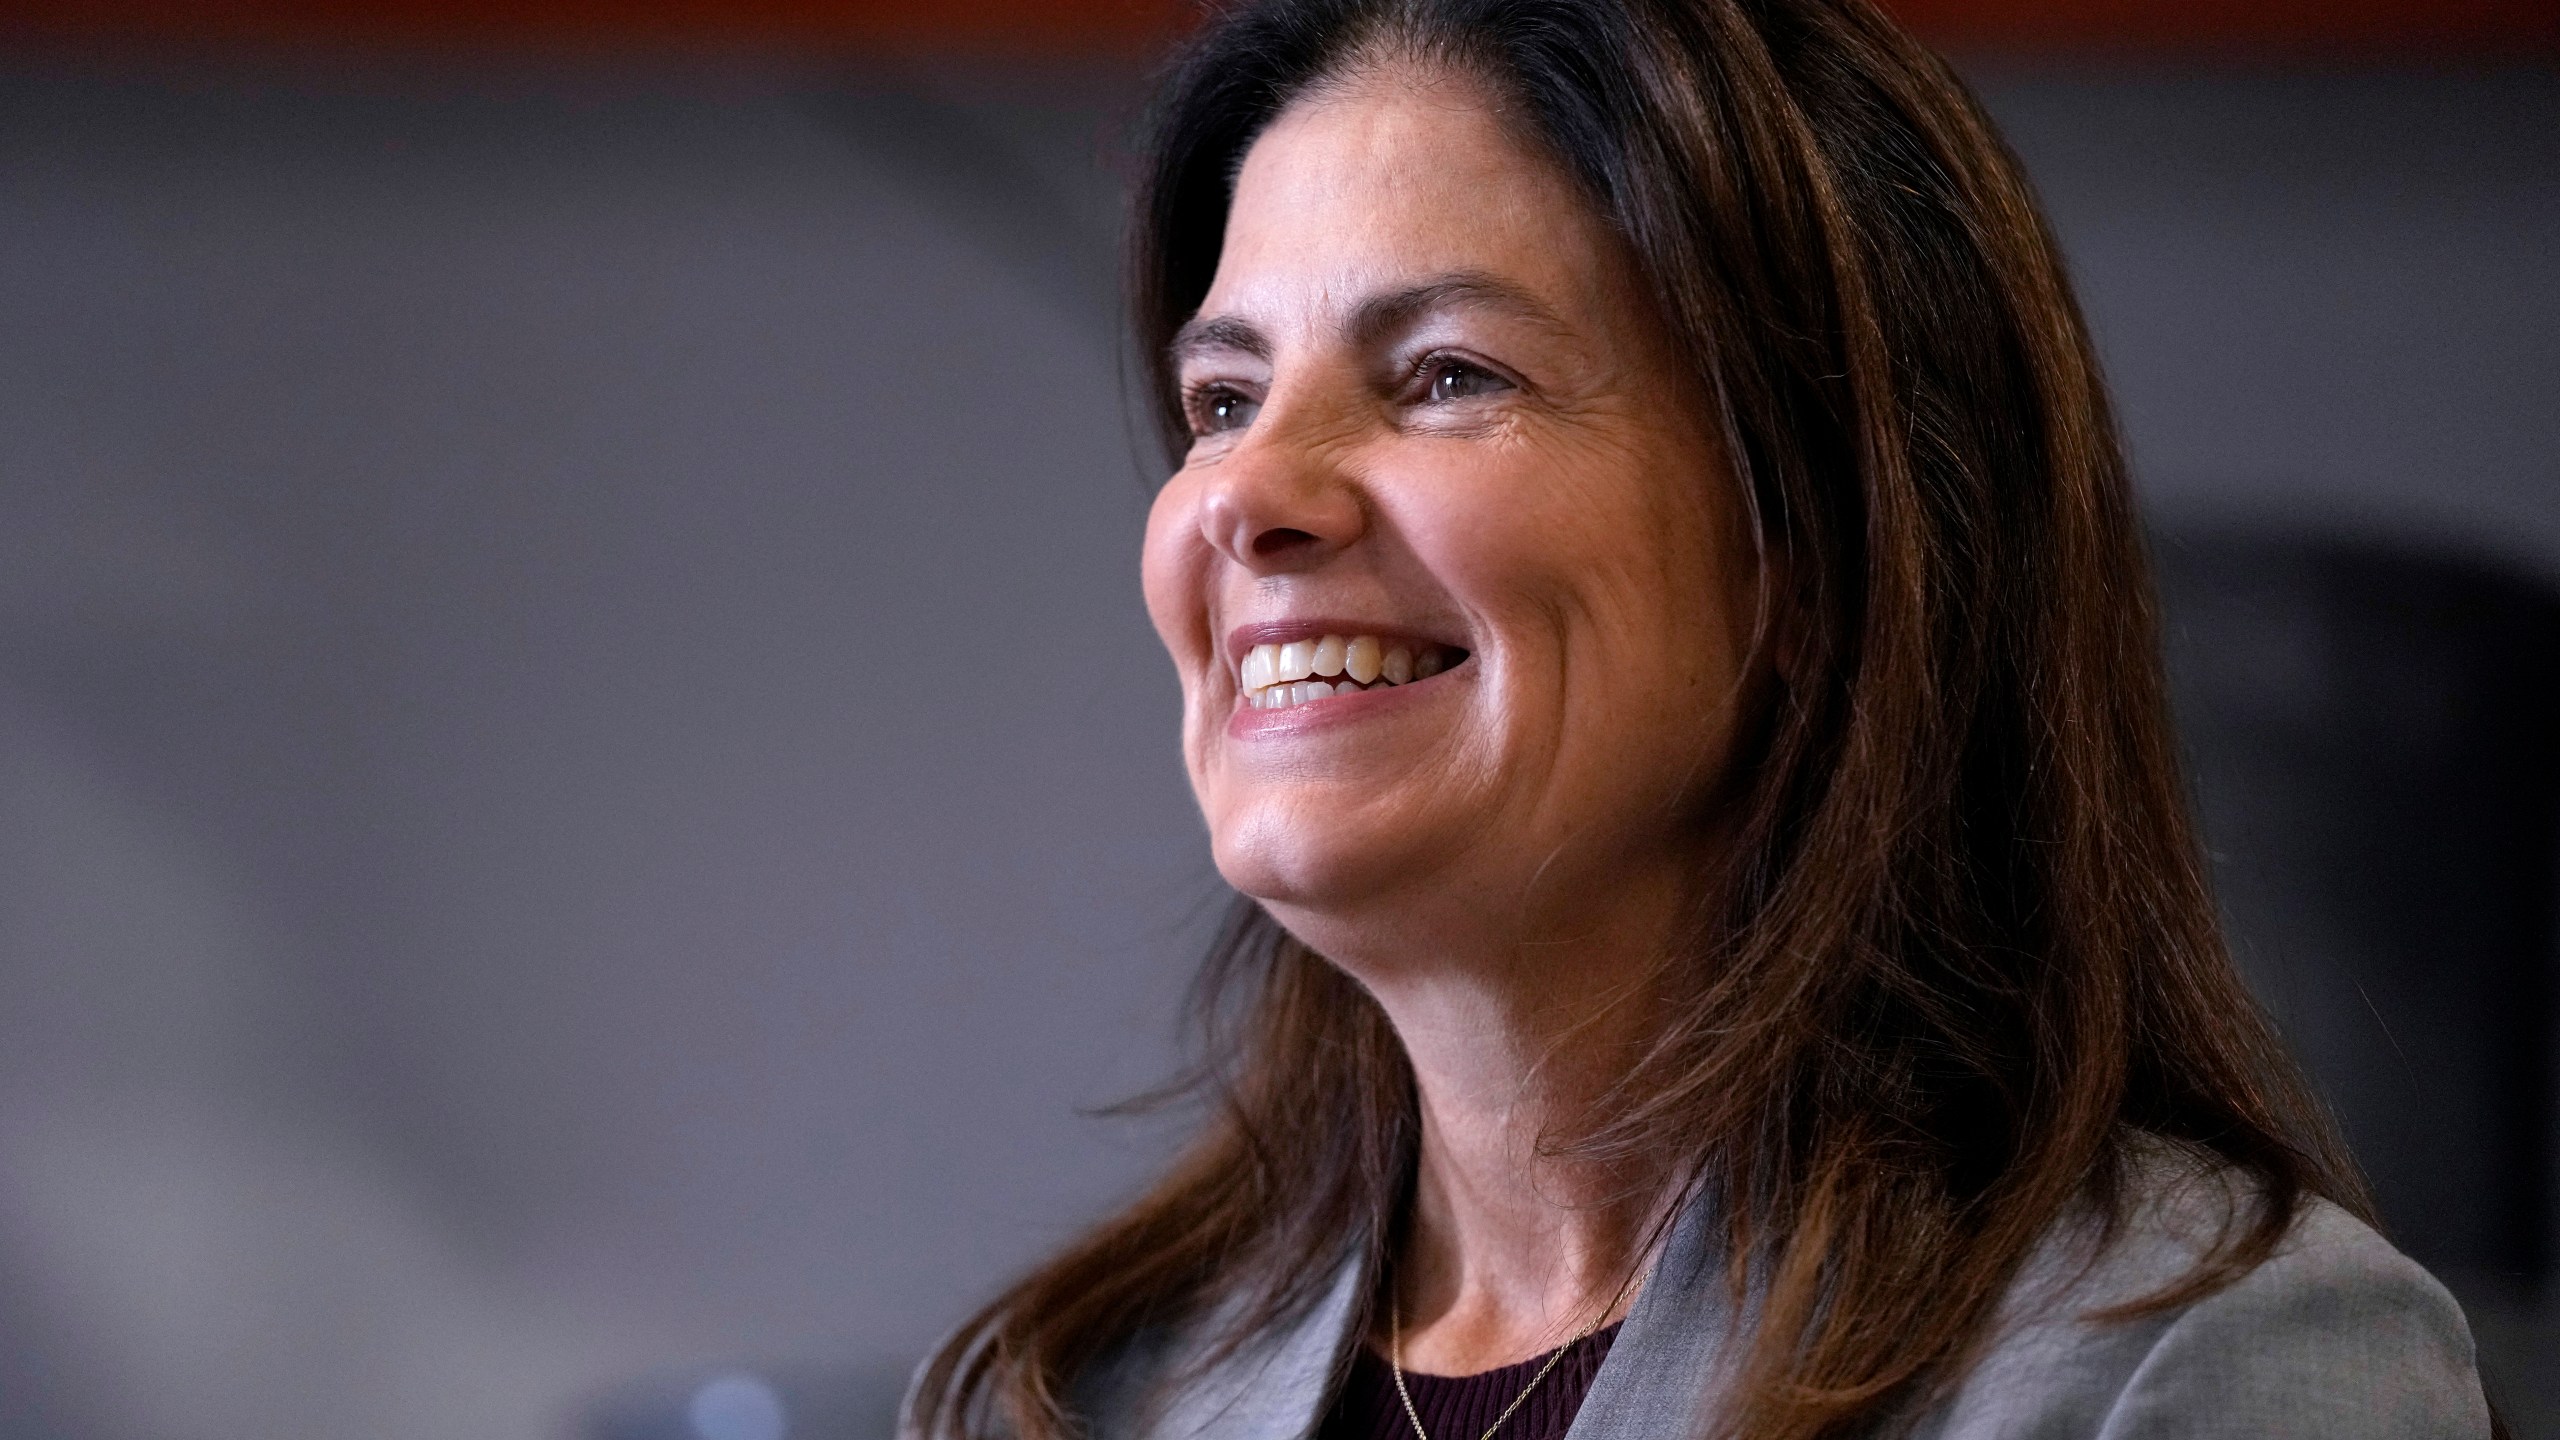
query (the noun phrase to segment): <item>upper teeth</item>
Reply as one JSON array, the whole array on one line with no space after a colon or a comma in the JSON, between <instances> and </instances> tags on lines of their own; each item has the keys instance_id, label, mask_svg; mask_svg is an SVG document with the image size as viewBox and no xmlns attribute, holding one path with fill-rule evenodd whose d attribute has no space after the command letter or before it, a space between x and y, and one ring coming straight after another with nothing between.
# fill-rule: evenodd
<instances>
[{"instance_id":1,"label":"upper teeth","mask_svg":"<svg viewBox=\"0 0 2560 1440\"><path fill-rule=\"evenodd\" d=\"M1247 702L1255 708L1278 708L1368 688L1374 684L1397 685L1431 677L1449 666L1453 654L1448 647L1361 635L1348 638L1328 634L1319 638L1253 645L1240 665L1240 680Z\"/></svg>"}]
</instances>

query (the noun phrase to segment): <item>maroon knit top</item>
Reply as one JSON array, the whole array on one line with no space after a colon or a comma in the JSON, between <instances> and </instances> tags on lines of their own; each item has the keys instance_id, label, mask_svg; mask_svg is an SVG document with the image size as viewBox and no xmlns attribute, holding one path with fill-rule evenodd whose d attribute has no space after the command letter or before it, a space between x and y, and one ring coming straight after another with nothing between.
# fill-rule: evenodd
<instances>
[{"instance_id":1,"label":"maroon knit top","mask_svg":"<svg viewBox=\"0 0 2560 1440\"><path fill-rule=\"evenodd\" d=\"M1478 1440L1549 1358L1542 1354L1512 1365L1470 1376L1449 1378L1406 1371L1406 1385L1427 1434L1422 1440ZM1575 1342L1492 1440L1562 1440L1618 1332L1615 1324ZM1363 1345L1314 1440L1415 1440L1386 1358Z\"/></svg>"}]
</instances>

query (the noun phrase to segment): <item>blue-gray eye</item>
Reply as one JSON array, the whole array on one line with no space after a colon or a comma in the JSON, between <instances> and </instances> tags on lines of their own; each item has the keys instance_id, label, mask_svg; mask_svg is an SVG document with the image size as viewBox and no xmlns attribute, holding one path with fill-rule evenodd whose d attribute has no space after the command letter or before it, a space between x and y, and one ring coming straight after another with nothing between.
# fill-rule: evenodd
<instances>
[{"instance_id":1,"label":"blue-gray eye","mask_svg":"<svg viewBox=\"0 0 2560 1440\"><path fill-rule=\"evenodd\" d=\"M1213 385L1204 388L1196 395L1193 406L1196 426L1203 434L1239 429L1249 424L1258 412L1259 401L1226 386Z\"/></svg>"},{"instance_id":2,"label":"blue-gray eye","mask_svg":"<svg viewBox=\"0 0 2560 1440\"><path fill-rule=\"evenodd\" d=\"M1504 382L1486 371L1458 362L1443 362L1434 369L1427 395L1432 402L1454 401L1479 396L1504 388Z\"/></svg>"}]
</instances>

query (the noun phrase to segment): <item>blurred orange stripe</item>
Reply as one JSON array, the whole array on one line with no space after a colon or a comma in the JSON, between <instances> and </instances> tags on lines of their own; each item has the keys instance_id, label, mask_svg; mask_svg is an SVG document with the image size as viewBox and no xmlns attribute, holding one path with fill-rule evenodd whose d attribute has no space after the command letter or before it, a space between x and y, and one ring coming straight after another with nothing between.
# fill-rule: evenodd
<instances>
[{"instance_id":1,"label":"blurred orange stripe","mask_svg":"<svg viewBox=\"0 0 2560 1440\"><path fill-rule=\"evenodd\" d=\"M1194 7L1186 0L514 0L0 0L0 40L566 49L707 47L800 50L996 49L1044 53L1111 52L1142 48L1176 29ZM1923 35L1953 48L2024 52L2315 52L2371 55L2549 56L2560 52L2560 0L1885 0Z\"/></svg>"}]
</instances>

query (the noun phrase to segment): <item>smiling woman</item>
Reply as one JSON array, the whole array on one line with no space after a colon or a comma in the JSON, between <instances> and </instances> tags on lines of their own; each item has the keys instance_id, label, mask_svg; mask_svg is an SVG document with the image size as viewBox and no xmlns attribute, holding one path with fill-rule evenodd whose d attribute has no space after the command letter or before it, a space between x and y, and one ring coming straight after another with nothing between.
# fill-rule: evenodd
<instances>
[{"instance_id":1,"label":"smiling woman","mask_svg":"<svg viewBox=\"0 0 2560 1440\"><path fill-rule=\"evenodd\" d=\"M1697 394L1617 241L1554 166L1504 131L1472 81L1407 63L1381 62L1276 118L1243 162L1216 280L1171 345L1190 442L1183 467L1157 498L1145 553L1149 607L1185 681L1187 759L1223 874L1301 940L1370 983L1479 950L1455 975L1475 974L1526 939L1632 926L1623 945L1586 939L1571 966L1539 967L1602 988L1633 978L1596 968L1640 956L1700 873L1697 792L1721 773L1754 612L1747 531L1729 485L1676 482L1726 474ZM1407 682L1318 696L1309 677L1344 677L1355 649L1412 663ZM1395 935L1418 924L1435 936L1426 954Z\"/></svg>"},{"instance_id":2,"label":"smiling woman","mask_svg":"<svg viewBox=\"0 0 2560 1440\"><path fill-rule=\"evenodd\" d=\"M2476 1436L2493 1430L2453 1301L2375 1233L2353 1173L2222 953L2173 759L2138 531L2087 342L2031 197L1961 85L1860 0L1266 0L1217 15L1170 78L1137 233L1134 303L1172 462L1145 541L1146 602L1183 683L1185 761L1237 912L1203 976L1210 1123L1153 1191L987 1307L924 1366L907 1420L917 1436L1188 1440L1675 1440L1880 1434Z\"/></svg>"}]
</instances>

